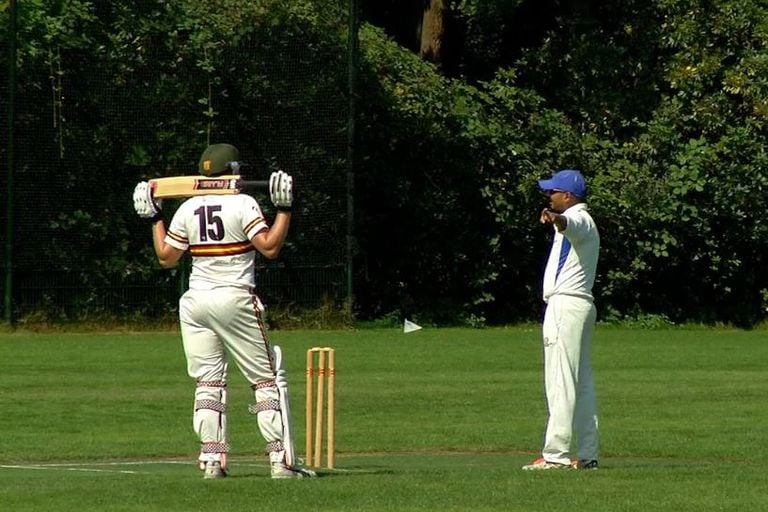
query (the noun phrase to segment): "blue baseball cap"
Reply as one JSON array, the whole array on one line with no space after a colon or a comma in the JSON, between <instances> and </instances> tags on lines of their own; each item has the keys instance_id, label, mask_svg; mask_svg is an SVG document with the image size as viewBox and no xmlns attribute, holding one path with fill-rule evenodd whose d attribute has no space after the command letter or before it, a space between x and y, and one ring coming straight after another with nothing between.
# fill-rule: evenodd
<instances>
[{"instance_id":1,"label":"blue baseball cap","mask_svg":"<svg viewBox=\"0 0 768 512\"><path fill-rule=\"evenodd\" d=\"M540 180L537 182L540 189L546 192L553 191L559 191L568 192L580 198L585 198L587 191L586 181L580 171L569 169L557 171L550 179Z\"/></svg>"}]
</instances>

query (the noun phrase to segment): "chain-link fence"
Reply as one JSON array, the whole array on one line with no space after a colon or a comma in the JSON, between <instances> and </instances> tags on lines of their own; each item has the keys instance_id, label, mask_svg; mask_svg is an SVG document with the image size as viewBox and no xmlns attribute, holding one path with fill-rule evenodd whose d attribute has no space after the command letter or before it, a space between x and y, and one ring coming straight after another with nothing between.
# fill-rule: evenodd
<instances>
[{"instance_id":1,"label":"chain-link fence","mask_svg":"<svg viewBox=\"0 0 768 512\"><path fill-rule=\"evenodd\" d=\"M256 287L265 302L311 306L327 299L345 300L348 266L346 245L349 100L348 81L350 11L347 1L329 0L312 12L273 2L257 2L222 20L206 12L205 2L143 2L81 3L91 10L70 13L42 4L12 2L0 13L1 67L15 72L0 84L2 132L0 140L2 212L2 294L13 309L4 308L5 319L39 315L49 319L78 318L91 314L128 315L172 311L186 283L189 261L172 271L162 271L154 261L149 227L133 214L131 195L136 182L153 177L196 174L198 157L208 143L229 142L239 147L248 179L265 179L279 167L294 175L297 196L289 241L278 262L258 261ZM269 218L275 213L267 197L256 196ZM165 215L169 218L179 202L166 201ZM15 34L11 21L16 8ZM17 41L14 57L10 41Z\"/></svg>"}]
</instances>

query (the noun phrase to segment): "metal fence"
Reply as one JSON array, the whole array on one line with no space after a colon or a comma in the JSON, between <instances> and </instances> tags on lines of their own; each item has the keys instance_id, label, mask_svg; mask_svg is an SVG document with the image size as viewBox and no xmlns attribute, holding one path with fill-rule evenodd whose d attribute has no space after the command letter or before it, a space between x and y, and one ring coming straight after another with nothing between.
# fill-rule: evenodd
<instances>
[{"instance_id":1,"label":"metal fence","mask_svg":"<svg viewBox=\"0 0 768 512\"><path fill-rule=\"evenodd\" d=\"M186 284L189 261L173 272L159 269L152 255L150 229L134 215L130 196L136 181L154 177L195 173L200 151L210 142L231 142L239 147L248 178L262 179L279 166L292 172L299 186L289 243L278 262L258 262L256 287L265 302L312 307L330 298L341 303L351 298L351 175L354 122L354 69L356 64L357 0L329 0L322 26L312 28L286 15L287 27L255 24L250 33L215 46L215 53L191 54L192 43L180 46L178 31L161 25L136 37L142 44L117 48L120 39L113 33L75 47L42 32L20 44L20 28L34 12L12 0L0 15L4 36L0 42L0 63L7 74L0 84L2 127L0 155L4 171L0 177L2 244L0 293L3 297L3 318L11 323L24 316L41 315L50 319L77 318L95 313L126 315L173 309ZM273 213L267 198L257 197L269 218ZM169 203L165 213L170 217L176 205Z\"/></svg>"}]
</instances>

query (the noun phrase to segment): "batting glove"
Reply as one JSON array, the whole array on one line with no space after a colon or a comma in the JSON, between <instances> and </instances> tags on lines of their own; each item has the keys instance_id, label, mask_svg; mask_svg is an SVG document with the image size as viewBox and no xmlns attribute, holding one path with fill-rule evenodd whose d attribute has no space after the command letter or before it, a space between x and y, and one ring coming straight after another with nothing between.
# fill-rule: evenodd
<instances>
[{"instance_id":1,"label":"batting glove","mask_svg":"<svg viewBox=\"0 0 768 512\"><path fill-rule=\"evenodd\" d=\"M271 173L269 186L270 192L270 198L279 211L291 211L293 196L293 181L291 176L280 169L279 171Z\"/></svg>"},{"instance_id":2,"label":"batting glove","mask_svg":"<svg viewBox=\"0 0 768 512\"><path fill-rule=\"evenodd\" d=\"M152 195L152 189L147 181L142 181L137 184L134 190L133 196L134 208L139 217L150 220L153 223L161 219L162 199L155 200Z\"/></svg>"}]
</instances>

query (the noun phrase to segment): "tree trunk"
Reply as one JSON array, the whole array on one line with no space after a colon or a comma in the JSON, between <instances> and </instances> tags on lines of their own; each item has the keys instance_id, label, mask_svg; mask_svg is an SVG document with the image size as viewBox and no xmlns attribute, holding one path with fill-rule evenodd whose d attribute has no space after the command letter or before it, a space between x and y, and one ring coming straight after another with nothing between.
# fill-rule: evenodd
<instances>
[{"instance_id":1,"label":"tree trunk","mask_svg":"<svg viewBox=\"0 0 768 512\"><path fill-rule=\"evenodd\" d=\"M421 57L440 65L442 61L442 51L445 32L445 17L447 13L447 6L448 0L425 0L421 29L421 36L420 53Z\"/></svg>"}]
</instances>

